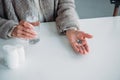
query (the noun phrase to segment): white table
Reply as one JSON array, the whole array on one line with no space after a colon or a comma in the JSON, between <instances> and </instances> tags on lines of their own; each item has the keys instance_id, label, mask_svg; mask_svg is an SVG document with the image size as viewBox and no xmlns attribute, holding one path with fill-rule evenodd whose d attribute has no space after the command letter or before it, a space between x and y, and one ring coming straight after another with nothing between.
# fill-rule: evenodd
<instances>
[{"instance_id":1,"label":"white table","mask_svg":"<svg viewBox=\"0 0 120 80\"><path fill-rule=\"evenodd\" d=\"M66 37L64 36L59 36L55 27L56 26L54 22L47 23L43 23L42 22L40 32L41 30L41 41L37 44L26 48L27 57L26 64L25 64L18 69L13 70L9 70L1 64L0 67L0 80L120 80L120 35L119 37L120 31L120 16L118 17L107 17L101 18L85 19L81 19L80 21L81 25L80 29L84 31L93 34L94 38L87 41L90 47L90 53L86 55L79 55L75 54L70 45ZM9 43L9 39L8 41L0 40L0 45L2 48L3 44Z\"/></svg>"}]
</instances>

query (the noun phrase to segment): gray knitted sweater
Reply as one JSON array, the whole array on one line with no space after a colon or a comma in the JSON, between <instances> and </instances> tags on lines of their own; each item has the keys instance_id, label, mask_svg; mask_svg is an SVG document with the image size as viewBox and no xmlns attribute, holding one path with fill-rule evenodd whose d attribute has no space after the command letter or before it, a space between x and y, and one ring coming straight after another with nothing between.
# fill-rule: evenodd
<instances>
[{"instance_id":1,"label":"gray knitted sweater","mask_svg":"<svg viewBox=\"0 0 120 80\"><path fill-rule=\"evenodd\" d=\"M79 21L79 19L77 14L75 10L75 7L74 0L40 0L40 4L41 10L43 14L44 18L44 22L52 21L56 21L57 27L59 33L63 33L67 28L74 27L78 27L79 25L78 19ZM37 10L33 1L35 0L0 0L0 38L8 39L9 37L7 36L9 32L12 28L14 26L18 24L20 20L22 20L26 18L26 12L32 13L30 12L34 9L35 12L35 9L37 13Z\"/></svg>"}]
</instances>

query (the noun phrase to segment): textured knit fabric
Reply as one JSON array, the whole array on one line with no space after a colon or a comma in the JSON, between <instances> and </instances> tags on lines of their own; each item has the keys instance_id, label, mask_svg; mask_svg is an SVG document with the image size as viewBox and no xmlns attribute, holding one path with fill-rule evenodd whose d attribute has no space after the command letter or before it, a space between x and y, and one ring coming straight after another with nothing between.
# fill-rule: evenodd
<instances>
[{"instance_id":1,"label":"textured knit fabric","mask_svg":"<svg viewBox=\"0 0 120 80\"><path fill-rule=\"evenodd\" d=\"M79 25L78 21L79 19L77 14L75 10L75 7L74 0L40 0L40 4L41 10L43 14L44 20L44 22L52 21L56 21L57 28L59 33L63 33L65 29L72 27L78 27ZM26 18L26 16L28 12L31 13L32 11L36 11L37 13L37 9L36 8L33 0L0 0L0 38L8 39L9 37L7 36L12 27L18 24L20 20L25 20Z\"/></svg>"},{"instance_id":2,"label":"textured knit fabric","mask_svg":"<svg viewBox=\"0 0 120 80\"><path fill-rule=\"evenodd\" d=\"M35 4L39 14L39 18L40 22L43 22L44 21L44 17L42 11L41 12L40 0L34 0Z\"/></svg>"}]
</instances>

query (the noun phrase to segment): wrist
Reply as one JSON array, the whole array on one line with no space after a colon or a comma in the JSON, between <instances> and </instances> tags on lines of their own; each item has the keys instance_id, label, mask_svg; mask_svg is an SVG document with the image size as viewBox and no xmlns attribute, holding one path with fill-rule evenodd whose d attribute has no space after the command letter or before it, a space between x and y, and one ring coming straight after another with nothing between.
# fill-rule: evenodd
<instances>
[{"instance_id":1,"label":"wrist","mask_svg":"<svg viewBox=\"0 0 120 80\"><path fill-rule=\"evenodd\" d=\"M18 26L13 26L11 30L9 31L8 36L9 37L10 37L11 39L12 35L13 30Z\"/></svg>"},{"instance_id":2,"label":"wrist","mask_svg":"<svg viewBox=\"0 0 120 80\"><path fill-rule=\"evenodd\" d=\"M78 30L79 29L69 29L66 31L66 35L70 34Z\"/></svg>"}]
</instances>

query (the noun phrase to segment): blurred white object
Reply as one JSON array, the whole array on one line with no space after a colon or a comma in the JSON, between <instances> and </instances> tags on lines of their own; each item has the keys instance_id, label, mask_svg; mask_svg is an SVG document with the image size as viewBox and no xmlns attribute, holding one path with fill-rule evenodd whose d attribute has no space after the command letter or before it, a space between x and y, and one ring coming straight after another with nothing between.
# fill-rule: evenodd
<instances>
[{"instance_id":1,"label":"blurred white object","mask_svg":"<svg viewBox=\"0 0 120 80\"><path fill-rule=\"evenodd\" d=\"M25 55L24 46L20 45L5 45L3 46L4 54L5 65L7 65L7 67L11 69L17 68L21 65L19 64L23 64L25 61Z\"/></svg>"},{"instance_id":2,"label":"blurred white object","mask_svg":"<svg viewBox=\"0 0 120 80\"><path fill-rule=\"evenodd\" d=\"M18 67L19 65L19 57L17 49L15 46L7 45L5 45L3 46L4 54L5 66L6 64L8 68L13 69Z\"/></svg>"},{"instance_id":3,"label":"blurred white object","mask_svg":"<svg viewBox=\"0 0 120 80\"><path fill-rule=\"evenodd\" d=\"M17 47L17 49L19 57L19 63L21 64L25 63L25 53L24 46L20 45L15 46Z\"/></svg>"}]
</instances>

